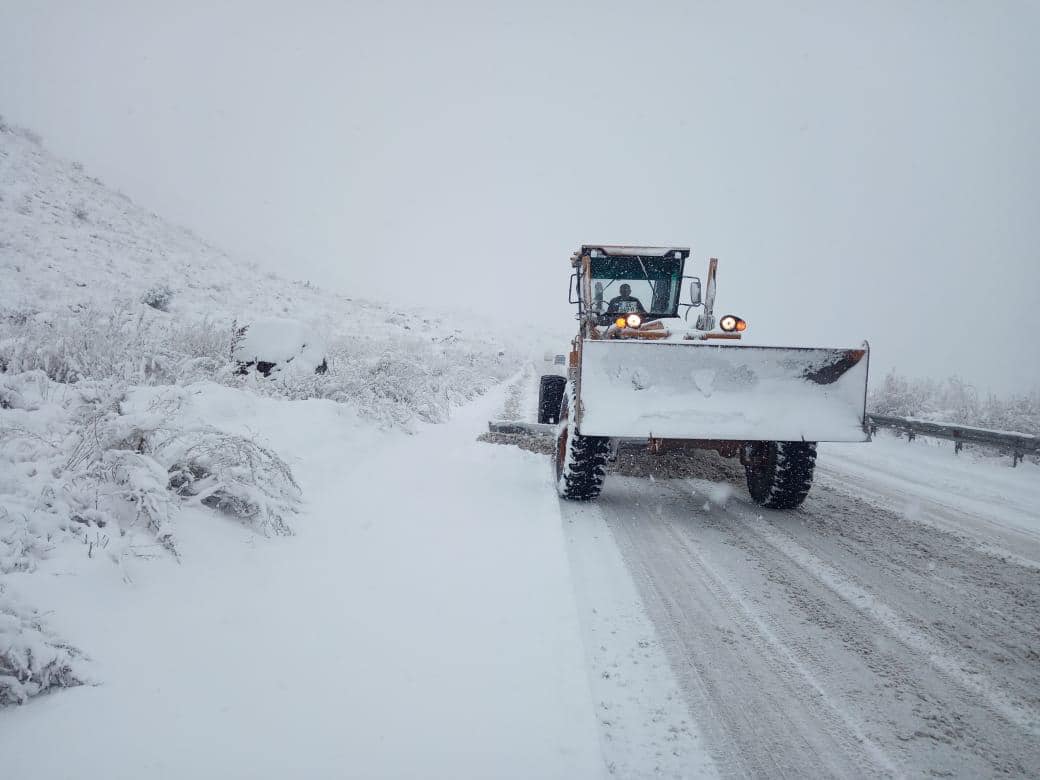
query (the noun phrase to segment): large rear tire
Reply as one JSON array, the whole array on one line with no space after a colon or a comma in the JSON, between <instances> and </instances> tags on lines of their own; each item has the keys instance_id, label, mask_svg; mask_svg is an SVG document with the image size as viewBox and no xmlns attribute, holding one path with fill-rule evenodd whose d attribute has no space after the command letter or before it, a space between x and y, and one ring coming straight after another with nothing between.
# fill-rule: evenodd
<instances>
[{"instance_id":1,"label":"large rear tire","mask_svg":"<svg viewBox=\"0 0 1040 780\"><path fill-rule=\"evenodd\" d=\"M567 382L565 377L554 375L546 375L541 377L540 383L538 407L538 422L544 424L554 424L559 422L563 397Z\"/></svg>"},{"instance_id":2,"label":"large rear tire","mask_svg":"<svg viewBox=\"0 0 1040 780\"><path fill-rule=\"evenodd\" d=\"M606 463L609 450L609 438L584 436L575 432L573 387L568 385L563 395L559 417L561 421L559 428L554 456L554 471L559 496L566 499L584 501L595 499L600 495L606 472Z\"/></svg>"},{"instance_id":3,"label":"large rear tire","mask_svg":"<svg viewBox=\"0 0 1040 780\"><path fill-rule=\"evenodd\" d=\"M768 508L782 510L794 509L802 504L811 488L816 457L816 442L751 442L745 445L744 460L749 493L754 501Z\"/></svg>"}]
</instances>

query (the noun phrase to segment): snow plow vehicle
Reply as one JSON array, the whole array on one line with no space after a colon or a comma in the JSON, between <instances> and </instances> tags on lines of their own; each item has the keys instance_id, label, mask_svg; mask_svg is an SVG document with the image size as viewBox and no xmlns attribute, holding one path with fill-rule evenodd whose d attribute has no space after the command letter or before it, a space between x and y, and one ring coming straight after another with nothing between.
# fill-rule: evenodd
<instances>
[{"instance_id":1,"label":"snow plow vehicle","mask_svg":"<svg viewBox=\"0 0 1040 780\"><path fill-rule=\"evenodd\" d=\"M644 447L652 453L689 449L711 449L726 457L740 457L752 500L771 509L792 509L802 504L812 485L817 441L849 442L870 440L865 414L869 345L831 348L758 345L745 342L747 322L734 314L714 317L717 259L710 259L703 289L700 278L683 276L689 248L583 245L571 258L570 303L576 304L579 328L566 359L566 377L555 373L541 377L538 409L540 428L556 422L554 466L558 494L565 499L590 500L600 495L608 460L616 457L620 447ZM685 279L687 301L680 301ZM694 324L687 322L700 309Z\"/></svg>"}]
</instances>

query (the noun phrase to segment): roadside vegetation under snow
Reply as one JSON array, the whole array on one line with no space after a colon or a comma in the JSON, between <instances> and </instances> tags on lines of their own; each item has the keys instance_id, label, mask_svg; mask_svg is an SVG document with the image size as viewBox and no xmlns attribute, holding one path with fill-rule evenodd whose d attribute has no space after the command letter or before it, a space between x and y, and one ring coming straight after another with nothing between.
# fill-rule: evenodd
<instances>
[{"instance_id":1,"label":"roadside vegetation under snow","mask_svg":"<svg viewBox=\"0 0 1040 780\"><path fill-rule=\"evenodd\" d=\"M980 427L989 429L1040 435L1040 388L1023 388L1018 392L1003 396L992 394L981 395L974 386L955 375L940 381L924 378L909 378L891 370L871 392L868 401L870 411L881 414Z\"/></svg>"},{"instance_id":2,"label":"roadside vegetation under snow","mask_svg":"<svg viewBox=\"0 0 1040 780\"><path fill-rule=\"evenodd\" d=\"M327 399L348 405L358 417L377 427L412 430L417 423L447 421L452 408L481 394L515 370L515 351L483 329L426 312L405 312L324 292L306 282L290 282L231 259L186 231L167 224L82 171L49 155L33 135L0 122L0 570L0 574L34 572L45 560L70 555L104 558L125 571L126 560L163 556L179 560L178 516L192 507L246 524L261 535L290 535L302 492L289 464L265 442L264 431L232 432L221 425L235 393L296 400ZM75 647L75 639L52 636L40 615L0 584L0 705L19 703L54 686L72 686L89 679L84 652ZM309 360L267 377L244 365L235 350L250 339L250 323L280 317L286 330L320 334L323 356L304 344ZM323 358L325 371L315 374L313 365Z\"/></svg>"}]
</instances>

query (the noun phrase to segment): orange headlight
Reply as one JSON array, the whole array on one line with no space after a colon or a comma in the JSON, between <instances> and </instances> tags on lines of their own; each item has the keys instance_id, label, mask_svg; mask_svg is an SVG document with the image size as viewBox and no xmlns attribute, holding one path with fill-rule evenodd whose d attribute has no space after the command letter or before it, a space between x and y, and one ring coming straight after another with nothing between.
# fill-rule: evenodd
<instances>
[{"instance_id":1,"label":"orange headlight","mask_svg":"<svg viewBox=\"0 0 1040 780\"><path fill-rule=\"evenodd\" d=\"M626 319L623 317L618 317L615 321L615 326L619 328L624 328L626 325Z\"/></svg>"}]
</instances>

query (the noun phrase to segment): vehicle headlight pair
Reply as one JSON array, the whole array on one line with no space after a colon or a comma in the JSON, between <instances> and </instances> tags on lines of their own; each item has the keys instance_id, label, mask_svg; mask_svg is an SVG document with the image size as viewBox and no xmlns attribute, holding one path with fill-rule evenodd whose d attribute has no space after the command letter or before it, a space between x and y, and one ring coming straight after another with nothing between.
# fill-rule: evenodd
<instances>
[{"instance_id":1,"label":"vehicle headlight pair","mask_svg":"<svg viewBox=\"0 0 1040 780\"><path fill-rule=\"evenodd\" d=\"M642 318L637 314L633 313L626 316L619 316L615 321L615 326L619 328L629 327L632 328L638 328L642 322Z\"/></svg>"},{"instance_id":2,"label":"vehicle headlight pair","mask_svg":"<svg viewBox=\"0 0 1040 780\"><path fill-rule=\"evenodd\" d=\"M719 324L722 330L726 332L732 332L734 331L741 332L747 329L747 324L744 320L734 315L725 315L719 320Z\"/></svg>"}]
</instances>

